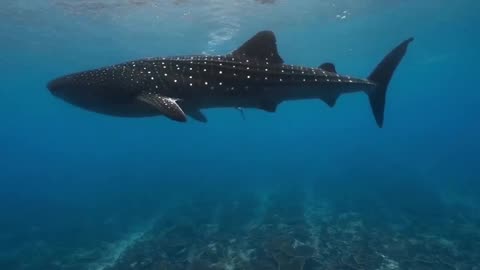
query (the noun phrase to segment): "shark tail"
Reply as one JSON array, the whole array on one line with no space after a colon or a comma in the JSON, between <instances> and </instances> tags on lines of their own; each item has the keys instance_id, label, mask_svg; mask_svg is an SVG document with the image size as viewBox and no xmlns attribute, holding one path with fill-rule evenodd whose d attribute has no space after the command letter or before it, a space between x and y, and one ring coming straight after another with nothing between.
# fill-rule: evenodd
<instances>
[{"instance_id":1,"label":"shark tail","mask_svg":"<svg viewBox=\"0 0 480 270\"><path fill-rule=\"evenodd\" d=\"M372 111L374 115L377 124L380 128L383 127L386 96L388 85L392 77L395 70L401 61L405 54L407 50L409 43L413 41L413 37L404 41L395 48L387 55L384 58L376 67L370 75L368 79L373 82L377 85L373 91L367 92Z\"/></svg>"}]
</instances>

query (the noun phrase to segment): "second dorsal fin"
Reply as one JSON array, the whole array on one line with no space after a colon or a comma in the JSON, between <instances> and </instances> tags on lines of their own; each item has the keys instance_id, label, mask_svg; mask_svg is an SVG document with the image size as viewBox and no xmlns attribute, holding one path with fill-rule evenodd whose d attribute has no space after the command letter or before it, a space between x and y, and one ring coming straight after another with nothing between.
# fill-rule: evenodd
<instances>
[{"instance_id":1,"label":"second dorsal fin","mask_svg":"<svg viewBox=\"0 0 480 270\"><path fill-rule=\"evenodd\" d=\"M236 50L231 53L234 57L252 59L269 62L273 64L283 64L283 60L278 53L275 34L271 31L261 31L252 37Z\"/></svg>"},{"instance_id":2,"label":"second dorsal fin","mask_svg":"<svg viewBox=\"0 0 480 270\"><path fill-rule=\"evenodd\" d=\"M328 72L337 73L335 66L333 63L324 63L320 65L319 68Z\"/></svg>"}]
</instances>

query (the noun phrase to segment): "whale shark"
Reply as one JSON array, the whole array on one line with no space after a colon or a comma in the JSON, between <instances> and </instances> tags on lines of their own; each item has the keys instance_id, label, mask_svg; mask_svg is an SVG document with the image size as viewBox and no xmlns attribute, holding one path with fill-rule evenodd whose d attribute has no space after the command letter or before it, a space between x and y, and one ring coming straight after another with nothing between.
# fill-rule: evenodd
<instances>
[{"instance_id":1,"label":"whale shark","mask_svg":"<svg viewBox=\"0 0 480 270\"><path fill-rule=\"evenodd\" d=\"M414 38L407 38L384 57L367 78L358 78L337 73L335 65L329 62L313 67L285 64L278 51L276 34L270 30L258 32L236 49L225 55L190 55L144 58L61 76L48 82L47 87L53 95L71 104L92 112L121 117L144 117L162 115L177 122L186 122L189 117L200 122L207 122L207 118L202 110L213 108L246 108L257 109L269 112L275 112L279 104L286 101L310 99L318 99L324 101L329 107L334 107L339 96L349 93L364 92L368 97L372 112L378 127L383 127L385 106L388 86L397 67L406 53L408 46Z\"/></svg>"}]
</instances>

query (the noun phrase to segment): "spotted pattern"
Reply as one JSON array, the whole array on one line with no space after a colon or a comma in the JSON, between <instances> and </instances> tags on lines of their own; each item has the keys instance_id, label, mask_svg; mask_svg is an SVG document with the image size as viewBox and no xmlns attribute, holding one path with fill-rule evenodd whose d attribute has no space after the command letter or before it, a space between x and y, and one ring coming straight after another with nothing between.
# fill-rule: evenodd
<instances>
[{"instance_id":1,"label":"spotted pattern","mask_svg":"<svg viewBox=\"0 0 480 270\"><path fill-rule=\"evenodd\" d=\"M255 59L242 59L231 55L223 56L208 56L196 55L191 56L156 58L148 58L81 73L76 75L71 78L90 85L115 85L119 91L132 92L142 92L177 98L184 98L199 95L230 95L253 94L266 87L289 86L355 85L361 88L367 85L374 85L370 81L341 75L317 68L311 68L300 66L281 64L271 64L268 58L259 60Z\"/></svg>"}]
</instances>

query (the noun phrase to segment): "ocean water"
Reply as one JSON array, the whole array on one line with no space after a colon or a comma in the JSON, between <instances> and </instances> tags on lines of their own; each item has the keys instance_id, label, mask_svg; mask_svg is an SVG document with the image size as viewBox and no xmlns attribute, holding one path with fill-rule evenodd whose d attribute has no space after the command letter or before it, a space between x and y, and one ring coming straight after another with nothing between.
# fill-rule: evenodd
<instances>
[{"instance_id":1,"label":"ocean water","mask_svg":"<svg viewBox=\"0 0 480 270\"><path fill-rule=\"evenodd\" d=\"M317 0L115 0L3 0L0 9L0 270L122 270L126 269L165 270L220 270L423 269L480 270L480 97L478 82L480 3L472 0L445 1ZM76 108L52 96L45 86L50 79L64 74L144 57L192 54L226 54L263 29L276 33L279 52L286 63L315 67L324 62L334 62L339 73L366 77L383 57L404 38L415 37L389 86L384 129L377 128L364 93L343 95L333 109L317 100L282 103L275 114L247 108L244 119L236 109L213 109L204 111L210 121L206 124L195 122L179 123L160 117L134 119L106 116Z\"/></svg>"}]
</instances>

